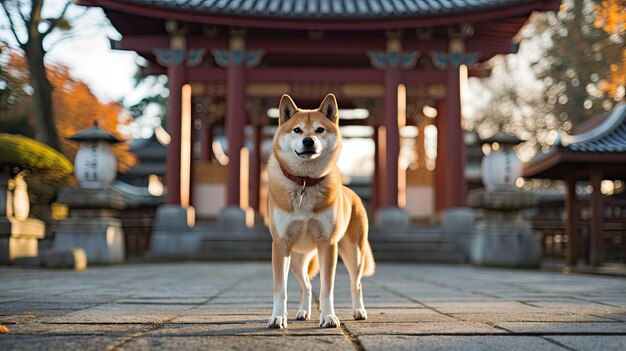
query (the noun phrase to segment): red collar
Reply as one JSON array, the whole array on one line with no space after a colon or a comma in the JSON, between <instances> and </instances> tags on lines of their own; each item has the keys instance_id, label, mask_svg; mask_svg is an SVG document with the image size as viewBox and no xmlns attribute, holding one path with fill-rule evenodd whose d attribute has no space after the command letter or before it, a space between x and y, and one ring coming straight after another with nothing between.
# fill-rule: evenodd
<instances>
[{"instance_id":1,"label":"red collar","mask_svg":"<svg viewBox=\"0 0 626 351\"><path fill-rule=\"evenodd\" d=\"M318 178L301 177L299 176L293 175L288 172L283 168L281 167L282 172L284 176L297 184L301 186L306 184L306 186L310 186L315 185L319 183L324 180L326 176L325 176Z\"/></svg>"}]
</instances>

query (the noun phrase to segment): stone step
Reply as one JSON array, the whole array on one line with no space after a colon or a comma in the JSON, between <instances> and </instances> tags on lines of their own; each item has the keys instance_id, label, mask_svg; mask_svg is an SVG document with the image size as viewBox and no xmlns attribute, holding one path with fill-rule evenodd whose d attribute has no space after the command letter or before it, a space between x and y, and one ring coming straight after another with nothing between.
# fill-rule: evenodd
<instances>
[{"instance_id":1,"label":"stone step","mask_svg":"<svg viewBox=\"0 0 626 351\"><path fill-rule=\"evenodd\" d=\"M400 252L404 251L421 252L428 252L449 251L453 252L457 251L457 247L454 243L448 242L379 242L375 241L370 243L374 252L381 251L391 251Z\"/></svg>"},{"instance_id":2,"label":"stone step","mask_svg":"<svg viewBox=\"0 0 626 351\"><path fill-rule=\"evenodd\" d=\"M464 255L456 251L435 251L431 252L415 251L406 251L402 252L392 251L380 251L373 253L377 262L406 262L429 263L463 263L467 261Z\"/></svg>"},{"instance_id":3,"label":"stone step","mask_svg":"<svg viewBox=\"0 0 626 351\"><path fill-rule=\"evenodd\" d=\"M378 262L421 262L444 263L461 263L466 261L464 254L459 250L456 243L451 239L433 231L394 231L384 232L376 230L371 232L370 239L375 258ZM211 261L230 260L238 261L271 260L271 236L266 228L257 228L243 232L239 231L213 230L203 232L200 246L194 257L195 259Z\"/></svg>"},{"instance_id":4,"label":"stone step","mask_svg":"<svg viewBox=\"0 0 626 351\"><path fill-rule=\"evenodd\" d=\"M200 250L195 254L194 259L201 261L271 261L271 247L268 249L261 249L247 248L239 250Z\"/></svg>"}]
</instances>

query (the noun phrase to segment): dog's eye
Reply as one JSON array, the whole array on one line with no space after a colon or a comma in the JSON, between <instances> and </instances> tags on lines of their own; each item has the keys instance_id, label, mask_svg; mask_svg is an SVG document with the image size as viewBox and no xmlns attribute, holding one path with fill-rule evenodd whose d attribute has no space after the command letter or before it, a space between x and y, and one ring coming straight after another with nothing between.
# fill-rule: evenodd
<instances>
[{"instance_id":1,"label":"dog's eye","mask_svg":"<svg viewBox=\"0 0 626 351\"><path fill-rule=\"evenodd\" d=\"M293 133L294 132L298 134L302 133L302 130L298 127L297 127L293 129Z\"/></svg>"},{"instance_id":2,"label":"dog's eye","mask_svg":"<svg viewBox=\"0 0 626 351\"><path fill-rule=\"evenodd\" d=\"M324 128L320 127L319 126L316 130L316 133L320 134L324 132L325 130Z\"/></svg>"}]
</instances>

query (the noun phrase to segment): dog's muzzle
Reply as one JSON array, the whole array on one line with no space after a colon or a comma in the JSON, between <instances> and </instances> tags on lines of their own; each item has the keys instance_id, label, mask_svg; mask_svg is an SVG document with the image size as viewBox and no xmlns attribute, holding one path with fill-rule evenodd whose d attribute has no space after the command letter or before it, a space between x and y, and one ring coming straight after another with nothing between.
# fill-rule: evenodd
<instances>
[{"instance_id":1,"label":"dog's muzzle","mask_svg":"<svg viewBox=\"0 0 626 351\"><path fill-rule=\"evenodd\" d=\"M299 157L304 158L312 158L317 155L318 155L319 152L316 147L314 138L309 137L305 137L302 142L302 149L300 150L295 150L296 153Z\"/></svg>"}]
</instances>

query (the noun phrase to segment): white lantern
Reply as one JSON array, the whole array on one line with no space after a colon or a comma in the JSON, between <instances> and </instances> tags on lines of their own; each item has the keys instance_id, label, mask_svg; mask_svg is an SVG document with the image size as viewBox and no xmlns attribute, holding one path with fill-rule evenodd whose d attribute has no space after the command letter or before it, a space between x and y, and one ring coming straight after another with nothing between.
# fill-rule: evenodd
<instances>
[{"instance_id":1,"label":"white lantern","mask_svg":"<svg viewBox=\"0 0 626 351\"><path fill-rule=\"evenodd\" d=\"M121 141L121 140L101 129L96 122L92 128L82 130L67 139L81 142L74 161L74 173L78 181L81 188L92 189L104 189L110 186L116 177L117 171L117 164L116 159L111 150L110 145Z\"/></svg>"},{"instance_id":2,"label":"white lantern","mask_svg":"<svg viewBox=\"0 0 626 351\"><path fill-rule=\"evenodd\" d=\"M521 163L513 149L508 151L495 151L482 159L481 166L481 179L487 190L492 190L499 187L515 187L516 179L521 176Z\"/></svg>"},{"instance_id":3,"label":"white lantern","mask_svg":"<svg viewBox=\"0 0 626 351\"><path fill-rule=\"evenodd\" d=\"M13 184L13 214L15 218L22 221L28 219L30 211L30 204L27 185L26 181L24 179L24 172L20 172L15 178L12 182L14 184L9 183L9 189Z\"/></svg>"},{"instance_id":4,"label":"white lantern","mask_svg":"<svg viewBox=\"0 0 626 351\"><path fill-rule=\"evenodd\" d=\"M97 142L82 142L74 160L75 166L74 173L79 183L80 187L91 189L102 189L106 188L112 183L116 176L117 164L115 157L112 153L110 146L107 142L101 141Z\"/></svg>"}]
</instances>

